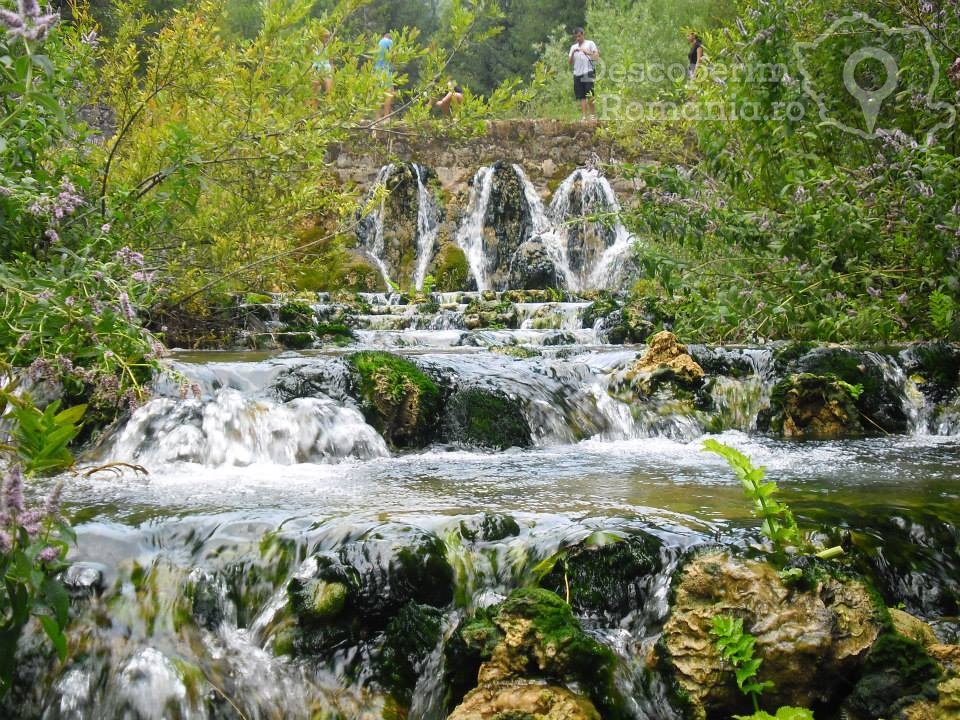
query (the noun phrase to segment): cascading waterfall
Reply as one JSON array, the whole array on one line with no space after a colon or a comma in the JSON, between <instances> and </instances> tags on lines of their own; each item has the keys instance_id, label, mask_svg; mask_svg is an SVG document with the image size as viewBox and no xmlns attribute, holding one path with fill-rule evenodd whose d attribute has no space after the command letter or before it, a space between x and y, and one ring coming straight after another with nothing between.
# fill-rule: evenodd
<instances>
[{"instance_id":1,"label":"cascading waterfall","mask_svg":"<svg viewBox=\"0 0 960 720\"><path fill-rule=\"evenodd\" d=\"M530 236L517 239L517 247L508 256L498 255L495 262L485 244L484 226L487 220L497 166L482 167L474 176L467 210L457 232L456 243L464 251L478 290L507 289L502 285L491 284L491 267L513 270L515 265L525 263L532 246L541 246L553 267L553 274L564 289L572 291L617 287L622 284L630 252L635 240L619 220L620 206L610 182L595 169L578 169L566 178L555 192L550 207L546 208L536 189L520 165L514 163L510 168L521 188L530 223ZM516 278L517 272L510 272L509 277Z\"/></svg>"},{"instance_id":2,"label":"cascading waterfall","mask_svg":"<svg viewBox=\"0 0 960 720\"><path fill-rule=\"evenodd\" d=\"M400 165L391 163L382 167L376 179L373 193L378 192L377 188L389 186L392 180L399 184L405 182L399 171L407 167L416 185L416 220L412 233L413 237L396 239L392 242L410 243L415 249L415 256L409 277L401 277L402 268L390 266L396 263L396 257L391 261L390 256L402 257L402 249L388 247L385 225L390 207L390 195L381 200L379 207L362 219L358 227L358 235L362 246L380 270L387 288L392 288L402 283L410 282L415 290L422 290L429 266L434 254L440 227L439 211L427 184L425 168L415 163Z\"/></svg>"},{"instance_id":3,"label":"cascading waterfall","mask_svg":"<svg viewBox=\"0 0 960 720\"><path fill-rule=\"evenodd\" d=\"M376 264L382 275L386 289L393 286L388 267L384 261L385 253L384 226L385 200L381 200L379 207L361 219L358 228L361 244L365 249L368 256ZM397 167L391 163L382 167L378 173L374 185L374 192L378 188L385 186Z\"/></svg>"},{"instance_id":4,"label":"cascading waterfall","mask_svg":"<svg viewBox=\"0 0 960 720\"><path fill-rule=\"evenodd\" d=\"M306 717L444 719L452 712L465 670L480 678L464 652L466 631L507 599L538 586L558 598L583 579L596 584L567 596L579 627L614 654L614 685L629 720L673 720L682 717L661 667L651 663L675 601L671 591L680 565L704 547L756 547L759 536L741 487L722 460L702 452L702 436L712 433L764 466L805 527L849 528L857 560L882 593L927 619L954 617L960 590L957 448L960 351L944 344L895 352L780 344L749 348L690 345L685 349L705 374L688 385L670 380L664 367L638 371L645 347L617 345L594 325L625 323L623 302L609 293L490 292L510 274L487 265L495 253L540 243L567 289L615 284L633 239L620 227L583 219L617 208L610 185L593 170L577 170L560 186L548 211L519 166L497 166L513 197L510 219L522 242L484 246L495 168L479 169L457 238L477 283L478 292L319 294L305 323L343 323L350 347L317 346L297 352L178 354L150 397L85 458L113 471L69 476L64 489L68 509L77 509L77 540L63 576L71 595L70 663L46 662L33 637L24 644L17 690L0 701L0 716L65 720L94 717L192 719ZM833 369L876 401L859 410L904 429L845 440L788 441L756 430L777 400L776 384L806 372L835 383ZM402 272L421 288L439 241L438 214L423 167L410 168L404 203L417 202L415 258ZM352 352L397 349L430 380L419 386L386 363L365 380ZM363 245L389 279L390 230L385 207L364 219ZM386 432L408 424L430 382L440 399L425 422L430 436L407 445ZM492 446L466 433L517 425L516 440ZM276 297L256 317L269 328L280 327L284 298ZM32 502L56 481L37 477L24 488ZM392 183L401 166L383 167L377 182Z\"/></svg>"},{"instance_id":5,"label":"cascading waterfall","mask_svg":"<svg viewBox=\"0 0 960 720\"><path fill-rule=\"evenodd\" d=\"M414 163L413 168L416 174L418 199L417 224L417 237L416 242L417 250L416 269L414 277L414 288L419 291L423 289L428 267L434 253L439 230L438 210L432 196L425 183L422 166Z\"/></svg>"},{"instance_id":6,"label":"cascading waterfall","mask_svg":"<svg viewBox=\"0 0 960 720\"><path fill-rule=\"evenodd\" d=\"M544 245L557 271L557 277L563 279L564 288L568 290L577 290L581 289L575 274L571 270L568 254L568 249L561 230L556 227L553 219L546 209L540 197L532 183L519 165L513 164L513 168L522 184L524 195L530 208L531 218L533 222L535 235Z\"/></svg>"},{"instance_id":7,"label":"cascading waterfall","mask_svg":"<svg viewBox=\"0 0 960 720\"><path fill-rule=\"evenodd\" d=\"M635 239L622 224L619 215L621 209L615 193L608 180L598 170L582 168L571 173L555 191L550 208L550 215L557 229L559 245L564 249L563 255L568 264L563 276L576 278L570 289L603 288L617 287L622 279L625 263ZM599 234L592 247L588 240L593 233ZM576 258L570 268L571 256Z\"/></svg>"},{"instance_id":8,"label":"cascading waterfall","mask_svg":"<svg viewBox=\"0 0 960 720\"><path fill-rule=\"evenodd\" d=\"M486 270L486 260L484 252L483 233L484 220L493 186L494 166L486 166L479 169L473 177L468 204L456 236L456 243L464 252L467 258L471 274L475 281L478 291L484 291L489 289Z\"/></svg>"}]
</instances>

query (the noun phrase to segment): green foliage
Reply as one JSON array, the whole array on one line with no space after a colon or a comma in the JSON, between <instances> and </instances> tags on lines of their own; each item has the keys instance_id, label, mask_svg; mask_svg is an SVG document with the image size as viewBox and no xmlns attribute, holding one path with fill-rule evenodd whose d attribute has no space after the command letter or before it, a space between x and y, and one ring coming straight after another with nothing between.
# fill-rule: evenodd
<instances>
[{"instance_id":1,"label":"green foliage","mask_svg":"<svg viewBox=\"0 0 960 720\"><path fill-rule=\"evenodd\" d=\"M712 628L710 632L716 639L715 644L722 659L730 663L734 670L737 684L741 691L751 699L755 712L759 712L758 696L766 689L772 688L774 684L769 681L760 682L756 678L762 659L754 657L754 649L756 638L744 631L742 618L717 615L712 618Z\"/></svg>"},{"instance_id":2,"label":"green foliage","mask_svg":"<svg viewBox=\"0 0 960 720\"><path fill-rule=\"evenodd\" d=\"M766 472L765 467L755 467L747 457L734 448L710 438L704 441L704 450L715 453L725 459L741 483L746 497L752 503L754 514L762 520L761 532L770 540L778 554L783 555L789 547L803 547L804 541L792 513L787 505L774 499L773 495L779 491L774 481L763 482Z\"/></svg>"},{"instance_id":3,"label":"green foliage","mask_svg":"<svg viewBox=\"0 0 960 720\"><path fill-rule=\"evenodd\" d=\"M924 26L934 35L930 49L941 72L934 83L929 54L895 34L887 36L868 27L861 32L836 33L799 58L794 45L815 42L833 18L849 14L844 6L830 0L806 3L780 0L760 5L737 1L738 24L703 34L709 60L704 76L686 90L683 108L689 108L701 162L688 173L668 167L636 169L647 187L627 222L637 234L657 236L657 243L640 249L640 261L663 294L666 313L676 318L675 329L690 339L751 341L761 338L886 341L938 335L953 338L960 329L951 311L960 291L957 244L960 177L957 124L926 135L943 118L935 103L955 104L956 87L944 73L957 56L946 39L960 31L960 17L929 4L866 2L857 8L891 27ZM876 126L885 131L867 139L822 122L819 107L803 89L804 70L830 102L829 117L863 131L863 112L844 87L841 69L856 47L885 47L898 58L900 87L884 104ZM933 104L917 101L928 91Z\"/></svg>"},{"instance_id":4,"label":"green foliage","mask_svg":"<svg viewBox=\"0 0 960 720\"><path fill-rule=\"evenodd\" d=\"M68 622L68 595L57 575L66 567L65 560L69 547L75 536L59 508L60 485L56 486L42 507L29 507L24 499L24 471L28 476L48 473L70 467L74 461L66 447L79 430L77 424L86 409L81 405L59 412L59 402L52 403L42 412L33 405L28 396L16 393L18 381L7 379L0 391L0 413L5 415L7 425L0 429L0 457L5 468L0 495L0 647L0 697L9 691L16 667L16 651L18 642L31 617L36 617L62 662L67 656L67 644L64 632ZM0 378L10 378L12 370L4 364L0 369Z\"/></svg>"},{"instance_id":5,"label":"green foliage","mask_svg":"<svg viewBox=\"0 0 960 720\"><path fill-rule=\"evenodd\" d=\"M748 715L733 715L736 720L814 720L813 712L807 709L787 706L782 706L772 715L762 710Z\"/></svg>"},{"instance_id":6,"label":"green foliage","mask_svg":"<svg viewBox=\"0 0 960 720\"><path fill-rule=\"evenodd\" d=\"M86 405L76 405L59 412L60 400L52 401L42 412L27 399L18 398L12 412L14 420L13 441L25 472L29 475L35 475L55 473L71 466L74 460L68 446L80 431L79 422L86 410Z\"/></svg>"}]
</instances>

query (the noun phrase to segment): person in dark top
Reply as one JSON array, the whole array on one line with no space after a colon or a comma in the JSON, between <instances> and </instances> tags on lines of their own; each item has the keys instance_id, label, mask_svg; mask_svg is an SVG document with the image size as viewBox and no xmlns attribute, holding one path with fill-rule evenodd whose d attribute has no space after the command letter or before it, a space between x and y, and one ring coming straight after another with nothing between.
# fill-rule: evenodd
<instances>
[{"instance_id":1,"label":"person in dark top","mask_svg":"<svg viewBox=\"0 0 960 720\"><path fill-rule=\"evenodd\" d=\"M696 32L690 32L687 39L691 46L688 56L688 75L690 79L694 79L696 74L697 68L701 61L703 56L703 46Z\"/></svg>"}]
</instances>

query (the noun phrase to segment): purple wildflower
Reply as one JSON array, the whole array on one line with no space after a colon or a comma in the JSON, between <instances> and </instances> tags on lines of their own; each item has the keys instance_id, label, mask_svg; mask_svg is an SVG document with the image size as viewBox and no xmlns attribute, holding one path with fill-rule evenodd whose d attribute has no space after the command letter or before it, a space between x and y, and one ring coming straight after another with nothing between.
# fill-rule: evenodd
<instances>
[{"instance_id":1,"label":"purple wildflower","mask_svg":"<svg viewBox=\"0 0 960 720\"><path fill-rule=\"evenodd\" d=\"M957 57L948 69L947 73L950 79L955 83L960 84L960 57Z\"/></svg>"},{"instance_id":2,"label":"purple wildflower","mask_svg":"<svg viewBox=\"0 0 960 720\"><path fill-rule=\"evenodd\" d=\"M53 379L56 375L53 368L48 360L42 357L37 357L25 371L26 377L32 380Z\"/></svg>"},{"instance_id":3,"label":"purple wildflower","mask_svg":"<svg viewBox=\"0 0 960 720\"><path fill-rule=\"evenodd\" d=\"M144 259L142 254L133 250L127 246L125 246L116 252L116 258L126 265L139 267L143 265Z\"/></svg>"},{"instance_id":4,"label":"purple wildflower","mask_svg":"<svg viewBox=\"0 0 960 720\"><path fill-rule=\"evenodd\" d=\"M0 22L7 27L8 31L12 34L19 34L14 31L22 31L24 23L20 15L8 10L2 9L0 12Z\"/></svg>"},{"instance_id":5,"label":"purple wildflower","mask_svg":"<svg viewBox=\"0 0 960 720\"><path fill-rule=\"evenodd\" d=\"M156 275L156 272L147 272L139 270L132 274L132 279L136 281L141 282L149 283L153 281Z\"/></svg>"},{"instance_id":6,"label":"purple wildflower","mask_svg":"<svg viewBox=\"0 0 960 720\"><path fill-rule=\"evenodd\" d=\"M0 529L0 553L4 553L8 552L12 547L12 539L10 534L6 530Z\"/></svg>"},{"instance_id":7,"label":"purple wildflower","mask_svg":"<svg viewBox=\"0 0 960 720\"><path fill-rule=\"evenodd\" d=\"M880 297L882 291L871 286L868 286L867 289L868 294L872 297Z\"/></svg>"},{"instance_id":8,"label":"purple wildflower","mask_svg":"<svg viewBox=\"0 0 960 720\"><path fill-rule=\"evenodd\" d=\"M32 337L31 333L28 332L21 335L18 339L17 343L17 347L20 348L24 347L31 341Z\"/></svg>"},{"instance_id":9,"label":"purple wildflower","mask_svg":"<svg viewBox=\"0 0 960 720\"><path fill-rule=\"evenodd\" d=\"M30 538L34 538L40 534L43 517L40 511L36 510L28 510L19 517L20 525L27 533Z\"/></svg>"},{"instance_id":10,"label":"purple wildflower","mask_svg":"<svg viewBox=\"0 0 960 720\"><path fill-rule=\"evenodd\" d=\"M40 16L40 9L37 0L19 0L18 4L20 13L20 15L24 18L35 20Z\"/></svg>"},{"instance_id":11,"label":"purple wildflower","mask_svg":"<svg viewBox=\"0 0 960 720\"><path fill-rule=\"evenodd\" d=\"M49 228L44 231L44 235L51 244L55 244L59 242L59 235L53 228Z\"/></svg>"},{"instance_id":12,"label":"purple wildflower","mask_svg":"<svg viewBox=\"0 0 960 720\"><path fill-rule=\"evenodd\" d=\"M103 234L107 234L109 233L111 228L111 224L109 223L104 223L101 227L100 229Z\"/></svg>"},{"instance_id":13,"label":"purple wildflower","mask_svg":"<svg viewBox=\"0 0 960 720\"><path fill-rule=\"evenodd\" d=\"M2 498L0 498L0 506L5 511L11 513L19 513L23 511L24 507L23 488L21 470L19 465L13 464L9 469L3 483L2 490Z\"/></svg>"},{"instance_id":14,"label":"purple wildflower","mask_svg":"<svg viewBox=\"0 0 960 720\"><path fill-rule=\"evenodd\" d=\"M90 30L90 31L81 35L81 41L85 44L95 49L99 46L99 39L96 30Z\"/></svg>"},{"instance_id":15,"label":"purple wildflower","mask_svg":"<svg viewBox=\"0 0 960 720\"><path fill-rule=\"evenodd\" d=\"M54 520L60 518L60 510L63 487L63 482L58 480L45 502L43 512L44 517Z\"/></svg>"},{"instance_id":16,"label":"purple wildflower","mask_svg":"<svg viewBox=\"0 0 960 720\"><path fill-rule=\"evenodd\" d=\"M129 298L126 292L121 292L118 297L118 301L121 309L126 318L131 321L135 320L136 314L129 300Z\"/></svg>"},{"instance_id":17,"label":"purple wildflower","mask_svg":"<svg viewBox=\"0 0 960 720\"><path fill-rule=\"evenodd\" d=\"M906 305L908 300L908 292L904 292L898 296L897 300L900 305Z\"/></svg>"},{"instance_id":18,"label":"purple wildflower","mask_svg":"<svg viewBox=\"0 0 960 720\"><path fill-rule=\"evenodd\" d=\"M59 557L59 551L55 548L51 546L46 546L37 556L39 561L44 564L49 564L55 562Z\"/></svg>"},{"instance_id":19,"label":"purple wildflower","mask_svg":"<svg viewBox=\"0 0 960 720\"><path fill-rule=\"evenodd\" d=\"M10 189L6 187L2 186L0 186L0 196L4 197L8 197L12 195L13 191Z\"/></svg>"},{"instance_id":20,"label":"purple wildflower","mask_svg":"<svg viewBox=\"0 0 960 720\"><path fill-rule=\"evenodd\" d=\"M64 303L67 307L71 307L75 305L76 303L76 298L73 296L69 296L64 299Z\"/></svg>"}]
</instances>

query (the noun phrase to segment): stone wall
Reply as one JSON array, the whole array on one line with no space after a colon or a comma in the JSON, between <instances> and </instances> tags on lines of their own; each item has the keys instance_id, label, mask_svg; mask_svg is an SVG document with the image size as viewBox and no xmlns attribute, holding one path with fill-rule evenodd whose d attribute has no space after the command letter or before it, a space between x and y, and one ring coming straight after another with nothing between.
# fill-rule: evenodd
<instances>
[{"instance_id":1,"label":"stone wall","mask_svg":"<svg viewBox=\"0 0 960 720\"><path fill-rule=\"evenodd\" d=\"M480 167L502 161L520 164L541 194L547 194L576 168L595 162L615 164L625 159L611 141L604 137L599 124L537 119L529 120L489 121L485 135L468 138L441 138L419 134L400 125L390 126L376 138L361 142L333 146L328 157L343 182L355 183L364 189L373 183L380 168L391 161L412 161L433 168L444 190L453 195L464 191L473 175ZM616 169L607 167L606 172L622 201L628 198L633 187L629 181L617 177Z\"/></svg>"}]
</instances>

